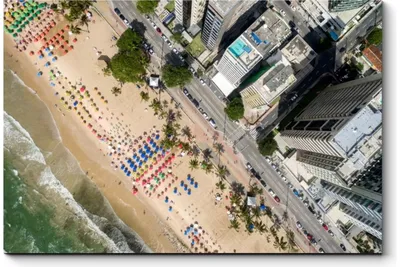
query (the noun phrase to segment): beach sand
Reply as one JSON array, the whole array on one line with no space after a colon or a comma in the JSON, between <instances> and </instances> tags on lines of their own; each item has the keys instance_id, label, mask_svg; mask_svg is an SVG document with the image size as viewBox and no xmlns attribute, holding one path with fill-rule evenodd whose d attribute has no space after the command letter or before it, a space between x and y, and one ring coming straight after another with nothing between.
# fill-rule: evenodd
<instances>
[{"instance_id":1,"label":"beach sand","mask_svg":"<svg viewBox=\"0 0 400 267\"><path fill-rule=\"evenodd\" d=\"M30 87L34 89L49 108L59 129L64 144L80 162L80 166L100 189L122 221L137 232L155 252L211 252L278 253L272 242L268 243L265 235L247 233L242 229L238 232L230 228L225 206L229 206L227 189L222 195L224 199L216 204L215 199L217 177L213 174L206 174L201 170L189 170L190 156L175 157L171 167L173 176L168 177L152 195L144 194L145 189L139 184L134 185L139 189L137 195L132 195L132 182L119 168L120 162L127 156L132 157L132 151L118 157L115 153L112 160L107 154L111 151L104 142L100 142L96 135L112 137L122 136L119 141L125 136L134 139L162 128L164 121L155 117L148 103L140 100L140 92L133 83L123 85L121 95L114 96L111 91L112 87L121 85L112 77L104 77L98 59L100 53L111 58L117 51L115 44L111 39L113 33L106 22L95 14L93 22L89 24L90 33L84 32L77 36L69 36L70 41L75 37L79 40L73 44L74 49L65 55L59 55L57 62L46 68L44 64L50 57L39 60L36 51L40 48L40 44L31 44L26 52L18 52L14 47L14 43L9 35L4 35L6 64ZM81 101L83 105L77 105L78 111L68 109L72 102L66 92L75 83L77 87L72 93L78 97L76 92L80 87L85 86L85 91L89 91L93 102L86 97ZM204 136L201 128L194 123L184 114L179 122L181 126L188 125L197 136L197 140L204 146L212 146L212 138ZM184 235L185 230L191 225L199 231L205 230L195 248L190 249L192 238ZM53 82L57 85L51 88L48 73L50 68L62 74ZM191 189L191 196L179 186L182 179ZM199 185L195 189L186 178L189 173ZM240 167L238 181L245 181L245 169ZM151 99L159 97L154 91L148 90L142 84L142 89L150 94ZM74 182L62 181L70 191L74 191ZM221 158L221 163L228 165L229 154L225 153ZM163 92L160 97L170 103L170 96ZM61 96L69 102L66 107L60 101ZM85 105L92 117L91 119L82 109ZM36 77L37 71L43 71L43 77ZM67 25L62 22L55 32ZM171 193L174 187L178 188L178 194ZM87 124L76 113L80 111ZM31 50L36 52L34 56L27 55ZM128 148L122 142L121 151ZM92 123L92 128L88 129L87 123ZM91 133L93 128L97 130L96 134ZM166 195L170 200L165 204ZM179 155L180 151L174 150L175 154ZM101 100L102 95L108 104ZM169 108L174 109L173 105L169 103ZM281 229L279 235L285 235ZM96 107L91 105L96 102ZM271 222L266 223L271 227Z\"/></svg>"}]
</instances>

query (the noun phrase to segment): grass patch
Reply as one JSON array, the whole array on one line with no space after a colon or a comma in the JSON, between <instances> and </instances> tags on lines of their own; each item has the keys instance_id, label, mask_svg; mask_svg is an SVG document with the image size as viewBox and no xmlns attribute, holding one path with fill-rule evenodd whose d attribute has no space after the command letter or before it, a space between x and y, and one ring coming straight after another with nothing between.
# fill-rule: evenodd
<instances>
[{"instance_id":1,"label":"grass patch","mask_svg":"<svg viewBox=\"0 0 400 267\"><path fill-rule=\"evenodd\" d=\"M164 8L170 12L172 12L174 9L175 5L174 0L170 0L166 6Z\"/></svg>"},{"instance_id":2,"label":"grass patch","mask_svg":"<svg viewBox=\"0 0 400 267\"><path fill-rule=\"evenodd\" d=\"M204 52L205 48L201 40L201 34L198 34L193 40L187 47L187 52L189 52L195 58L199 56Z\"/></svg>"},{"instance_id":3,"label":"grass patch","mask_svg":"<svg viewBox=\"0 0 400 267\"><path fill-rule=\"evenodd\" d=\"M303 109L324 89L332 82L332 77L328 76L321 79L316 86L309 91L300 101L296 107L281 121L279 125L279 131L282 131Z\"/></svg>"}]
</instances>

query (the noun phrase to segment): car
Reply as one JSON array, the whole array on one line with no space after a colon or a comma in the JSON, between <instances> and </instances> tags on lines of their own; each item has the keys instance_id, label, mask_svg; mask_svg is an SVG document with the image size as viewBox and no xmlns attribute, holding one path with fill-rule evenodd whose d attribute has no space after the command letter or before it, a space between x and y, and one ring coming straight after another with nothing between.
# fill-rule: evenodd
<instances>
[{"instance_id":1,"label":"car","mask_svg":"<svg viewBox=\"0 0 400 267\"><path fill-rule=\"evenodd\" d=\"M267 191L273 196L275 196L275 193L274 192L271 188Z\"/></svg>"},{"instance_id":2,"label":"car","mask_svg":"<svg viewBox=\"0 0 400 267\"><path fill-rule=\"evenodd\" d=\"M338 245L341 247L343 251L346 251L347 250L345 246L342 244Z\"/></svg>"},{"instance_id":3,"label":"car","mask_svg":"<svg viewBox=\"0 0 400 267\"><path fill-rule=\"evenodd\" d=\"M304 228L303 230L303 234L307 236L308 234L308 233Z\"/></svg>"},{"instance_id":4,"label":"car","mask_svg":"<svg viewBox=\"0 0 400 267\"><path fill-rule=\"evenodd\" d=\"M313 238L309 241L314 245L317 245L317 242L315 238Z\"/></svg>"},{"instance_id":5,"label":"car","mask_svg":"<svg viewBox=\"0 0 400 267\"><path fill-rule=\"evenodd\" d=\"M268 157L266 157L266 159L267 163L271 163L271 159Z\"/></svg>"},{"instance_id":6,"label":"car","mask_svg":"<svg viewBox=\"0 0 400 267\"><path fill-rule=\"evenodd\" d=\"M158 27L156 27L157 34L158 32L161 36L162 32L161 29Z\"/></svg>"},{"instance_id":7,"label":"car","mask_svg":"<svg viewBox=\"0 0 400 267\"><path fill-rule=\"evenodd\" d=\"M293 186L290 182L286 185L291 189L293 188Z\"/></svg>"},{"instance_id":8,"label":"car","mask_svg":"<svg viewBox=\"0 0 400 267\"><path fill-rule=\"evenodd\" d=\"M277 203L280 203L280 198L277 196L275 196L274 199Z\"/></svg>"},{"instance_id":9,"label":"car","mask_svg":"<svg viewBox=\"0 0 400 267\"><path fill-rule=\"evenodd\" d=\"M168 46L168 47L172 48L173 47L172 43L168 40L166 42Z\"/></svg>"},{"instance_id":10,"label":"car","mask_svg":"<svg viewBox=\"0 0 400 267\"><path fill-rule=\"evenodd\" d=\"M162 34L162 39L165 41L169 40L168 39L166 35Z\"/></svg>"},{"instance_id":11,"label":"car","mask_svg":"<svg viewBox=\"0 0 400 267\"><path fill-rule=\"evenodd\" d=\"M284 10L282 9L281 8L280 12L282 16L285 16L286 14Z\"/></svg>"},{"instance_id":12,"label":"car","mask_svg":"<svg viewBox=\"0 0 400 267\"><path fill-rule=\"evenodd\" d=\"M232 121L237 125L239 125L241 123L237 120Z\"/></svg>"},{"instance_id":13,"label":"car","mask_svg":"<svg viewBox=\"0 0 400 267\"><path fill-rule=\"evenodd\" d=\"M157 25L153 22L151 22L152 27L155 29L157 29Z\"/></svg>"},{"instance_id":14,"label":"car","mask_svg":"<svg viewBox=\"0 0 400 267\"><path fill-rule=\"evenodd\" d=\"M176 54L178 54L179 53L177 49L175 48L173 48L172 51Z\"/></svg>"},{"instance_id":15,"label":"car","mask_svg":"<svg viewBox=\"0 0 400 267\"><path fill-rule=\"evenodd\" d=\"M188 96L189 93L187 89L185 88L183 88L183 92L185 96Z\"/></svg>"},{"instance_id":16,"label":"car","mask_svg":"<svg viewBox=\"0 0 400 267\"><path fill-rule=\"evenodd\" d=\"M200 82L203 86L206 85L205 81L202 79L200 79Z\"/></svg>"},{"instance_id":17,"label":"car","mask_svg":"<svg viewBox=\"0 0 400 267\"><path fill-rule=\"evenodd\" d=\"M277 174L280 175L283 173L279 170L277 170Z\"/></svg>"},{"instance_id":18,"label":"car","mask_svg":"<svg viewBox=\"0 0 400 267\"><path fill-rule=\"evenodd\" d=\"M126 18L124 19L123 20L123 21L125 24L129 26L129 22Z\"/></svg>"},{"instance_id":19,"label":"car","mask_svg":"<svg viewBox=\"0 0 400 267\"><path fill-rule=\"evenodd\" d=\"M287 182L287 178L285 176L281 176L282 180L286 182Z\"/></svg>"},{"instance_id":20,"label":"car","mask_svg":"<svg viewBox=\"0 0 400 267\"><path fill-rule=\"evenodd\" d=\"M253 168L250 169L251 174L255 176L257 173L255 169Z\"/></svg>"},{"instance_id":21,"label":"car","mask_svg":"<svg viewBox=\"0 0 400 267\"><path fill-rule=\"evenodd\" d=\"M313 238L313 236L312 235L308 233L307 235L307 239L311 241Z\"/></svg>"},{"instance_id":22,"label":"car","mask_svg":"<svg viewBox=\"0 0 400 267\"><path fill-rule=\"evenodd\" d=\"M203 116L206 120L209 119L208 114L205 112L202 113Z\"/></svg>"},{"instance_id":23,"label":"car","mask_svg":"<svg viewBox=\"0 0 400 267\"><path fill-rule=\"evenodd\" d=\"M271 164L271 165L273 169L277 169L277 166L275 164Z\"/></svg>"},{"instance_id":24,"label":"car","mask_svg":"<svg viewBox=\"0 0 400 267\"><path fill-rule=\"evenodd\" d=\"M198 101L197 101L194 97L191 101L197 109L198 108L199 108L200 105Z\"/></svg>"},{"instance_id":25,"label":"car","mask_svg":"<svg viewBox=\"0 0 400 267\"><path fill-rule=\"evenodd\" d=\"M123 14L120 14L119 17L121 20L125 20L126 19Z\"/></svg>"},{"instance_id":26,"label":"car","mask_svg":"<svg viewBox=\"0 0 400 267\"><path fill-rule=\"evenodd\" d=\"M195 72L194 68L192 67L190 67L189 70L193 75Z\"/></svg>"},{"instance_id":27,"label":"car","mask_svg":"<svg viewBox=\"0 0 400 267\"><path fill-rule=\"evenodd\" d=\"M327 232L329 230L328 226L324 223L323 222L322 226Z\"/></svg>"},{"instance_id":28,"label":"car","mask_svg":"<svg viewBox=\"0 0 400 267\"><path fill-rule=\"evenodd\" d=\"M253 169L252 165L248 162L246 164L246 168L249 170Z\"/></svg>"},{"instance_id":29,"label":"car","mask_svg":"<svg viewBox=\"0 0 400 267\"><path fill-rule=\"evenodd\" d=\"M324 223L322 219L320 218L319 217L318 221L321 225L322 224Z\"/></svg>"},{"instance_id":30,"label":"car","mask_svg":"<svg viewBox=\"0 0 400 267\"><path fill-rule=\"evenodd\" d=\"M310 205L306 202L303 202L304 206L307 207Z\"/></svg>"},{"instance_id":31,"label":"car","mask_svg":"<svg viewBox=\"0 0 400 267\"><path fill-rule=\"evenodd\" d=\"M302 228L302 224L298 221L296 223L296 227L300 229Z\"/></svg>"},{"instance_id":32,"label":"car","mask_svg":"<svg viewBox=\"0 0 400 267\"><path fill-rule=\"evenodd\" d=\"M150 45L146 43L143 43L144 48L147 49L151 46Z\"/></svg>"},{"instance_id":33,"label":"car","mask_svg":"<svg viewBox=\"0 0 400 267\"><path fill-rule=\"evenodd\" d=\"M149 15L145 15L145 18L150 21L150 16Z\"/></svg>"},{"instance_id":34,"label":"car","mask_svg":"<svg viewBox=\"0 0 400 267\"><path fill-rule=\"evenodd\" d=\"M121 13L121 12L118 8L114 8L114 12L118 15L122 14Z\"/></svg>"},{"instance_id":35,"label":"car","mask_svg":"<svg viewBox=\"0 0 400 267\"><path fill-rule=\"evenodd\" d=\"M299 197L299 191L298 193L297 189L293 189L293 192L295 196Z\"/></svg>"},{"instance_id":36,"label":"car","mask_svg":"<svg viewBox=\"0 0 400 267\"><path fill-rule=\"evenodd\" d=\"M182 55L180 55L178 56L181 61L184 62L184 59Z\"/></svg>"},{"instance_id":37,"label":"car","mask_svg":"<svg viewBox=\"0 0 400 267\"><path fill-rule=\"evenodd\" d=\"M262 178L261 177L259 173L255 173L254 175L256 179L261 181Z\"/></svg>"},{"instance_id":38,"label":"car","mask_svg":"<svg viewBox=\"0 0 400 267\"><path fill-rule=\"evenodd\" d=\"M319 253L325 253L325 251L321 248L317 251L319 251Z\"/></svg>"},{"instance_id":39,"label":"car","mask_svg":"<svg viewBox=\"0 0 400 267\"><path fill-rule=\"evenodd\" d=\"M260 182L265 189L267 186L267 185L265 181L261 179Z\"/></svg>"},{"instance_id":40,"label":"car","mask_svg":"<svg viewBox=\"0 0 400 267\"><path fill-rule=\"evenodd\" d=\"M328 233L333 237L334 237L334 233L330 230L328 230Z\"/></svg>"},{"instance_id":41,"label":"car","mask_svg":"<svg viewBox=\"0 0 400 267\"><path fill-rule=\"evenodd\" d=\"M193 99L193 98L190 93L189 95L188 93L187 98L192 101Z\"/></svg>"},{"instance_id":42,"label":"car","mask_svg":"<svg viewBox=\"0 0 400 267\"><path fill-rule=\"evenodd\" d=\"M214 120L211 118L209 120L210 125L215 128L216 128L216 124Z\"/></svg>"},{"instance_id":43,"label":"car","mask_svg":"<svg viewBox=\"0 0 400 267\"><path fill-rule=\"evenodd\" d=\"M155 54L154 53L153 49L149 48L151 49L148 49L149 54L151 55Z\"/></svg>"}]
</instances>

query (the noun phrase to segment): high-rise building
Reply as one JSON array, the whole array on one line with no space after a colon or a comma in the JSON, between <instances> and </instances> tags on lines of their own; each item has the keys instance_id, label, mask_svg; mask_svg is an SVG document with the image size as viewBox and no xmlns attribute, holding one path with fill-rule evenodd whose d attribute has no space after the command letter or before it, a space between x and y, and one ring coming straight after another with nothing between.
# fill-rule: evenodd
<instances>
[{"instance_id":1,"label":"high-rise building","mask_svg":"<svg viewBox=\"0 0 400 267\"><path fill-rule=\"evenodd\" d=\"M227 96L236 88L240 85L243 81L259 63L277 49L281 43L287 39L291 34L290 29L286 23L279 18L273 11L269 9L265 12L243 33L227 48L222 57L216 66L218 73L212 80L220 89Z\"/></svg>"},{"instance_id":2,"label":"high-rise building","mask_svg":"<svg viewBox=\"0 0 400 267\"><path fill-rule=\"evenodd\" d=\"M186 28L189 28L191 23L191 17L192 1L190 0L175 0L175 16L176 14L175 24L177 24L181 25Z\"/></svg>"},{"instance_id":3,"label":"high-rise building","mask_svg":"<svg viewBox=\"0 0 400 267\"><path fill-rule=\"evenodd\" d=\"M359 8L371 0L329 0L328 3L329 11L336 12L338 12L350 10L354 9Z\"/></svg>"},{"instance_id":4,"label":"high-rise building","mask_svg":"<svg viewBox=\"0 0 400 267\"><path fill-rule=\"evenodd\" d=\"M175 14L176 16L175 23L180 25L184 27L184 28L188 28L193 25L199 23L202 19L203 18L206 1L207 0L175 0Z\"/></svg>"},{"instance_id":5,"label":"high-rise building","mask_svg":"<svg viewBox=\"0 0 400 267\"><path fill-rule=\"evenodd\" d=\"M348 186L352 175L366 166L372 157L382 152L382 74L375 75L326 88L289 124L281 134L282 138L291 146L298 150L297 160L310 174L340 186Z\"/></svg>"},{"instance_id":6,"label":"high-rise building","mask_svg":"<svg viewBox=\"0 0 400 267\"><path fill-rule=\"evenodd\" d=\"M382 239L382 156L378 156L376 159L372 160L368 166L363 170L359 172L352 177L352 183L349 183L349 187L342 187L322 180L321 183L325 192L332 197L340 202L340 210L345 213L346 217L352 222L360 228L366 231L380 239Z\"/></svg>"},{"instance_id":7,"label":"high-rise building","mask_svg":"<svg viewBox=\"0 0 400 267\"><path fill-rule=\"evenodd\" d=\"M223 34L228 30L237 22L238 18L242 15L248 10L255 4L256 4L257 0L249 0L245 1L241 0L209 0L205 13L205 17L203 27L202 36L202 40L205 45L209 50L213 50L218 47L221 41Z\"/></svg>"}]
</instances>

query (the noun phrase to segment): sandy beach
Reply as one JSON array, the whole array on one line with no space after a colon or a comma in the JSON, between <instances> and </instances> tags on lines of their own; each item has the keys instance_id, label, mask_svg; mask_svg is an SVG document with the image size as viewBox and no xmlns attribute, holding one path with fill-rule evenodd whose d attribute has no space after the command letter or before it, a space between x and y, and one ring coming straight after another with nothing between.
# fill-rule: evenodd
<instances>
[{"instance_id":1,"label":"sandy beach","mask_svg":"<svg viewBox=\"0 0 400 267\"><path fill-rule=\"evenodd\" d=\"M201 169L190 170L189 161L194 158L187 155L181 156L179 147L168 152L161 149L157 136L162 135L161 129L166 120L155 117L149 106L150 102L141 101L140 91L148 92L151 100L159 97L173 112L177 112L168 94L162 92L160 96L143 84L139 90L135 84L123 84L121 95L113 96L111 88L121 86L114 78L103 74L99 56L106 56L110 58L117 53L116 42L112 40L113 32L105 20L92 11L93 15L88 27L91 33L84 31L78 35L68 35L67 24L61 16L53 13L49 15L56 23L46 36L48 40L63 30L59 37L73 47L66 53L56 47L49 56L50 51L42 51L43 41L28 44L25 51L19 52L11 35L4 33L5 62L48 106L55 120L64 144L78 160L82 168L103 193L120 219L139 234L154 252L161 253L217 252L222 253L280 253L273 245L273 241L267 242L266 236L258 233L248 234L242 227L238 232L230 228L226 207L230 205L228 189L223 192L217 190L215 184L219 180L214 173L207 174ZM203 146L213 147L212 132L206 132L183 113L178 123L182 126L189 126L196 136L194 140ZM121 165L128 166L133 154L138 154L143 170L141 178L149 179L163 173L157 184L143 186L142 180L133 171L128 175L121 170ZM246 173L243 167L233 163L241 158L231 159L229 153L224 153L221 157L221 163L227 165L231 173L237 175L238 181L246 181L245 177ZM74 192L75 183L66 181L65 187ZM151 151L141 158L140 150L145 150L149 145ZM215 201L215 195L218 191L221 195L221 200ZM39 59L38 50L41 50L44 58ZM271 225L269 218L265 217L267 227ZM285 236L284 230L280 230L277 235ZM95 5L107 5L106 1ZM46 62L51 66L45 67Z\"/></svg>"}]
</instances>

